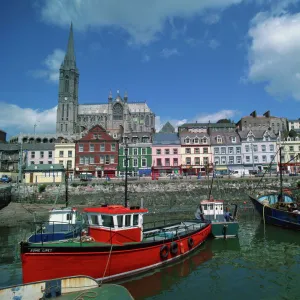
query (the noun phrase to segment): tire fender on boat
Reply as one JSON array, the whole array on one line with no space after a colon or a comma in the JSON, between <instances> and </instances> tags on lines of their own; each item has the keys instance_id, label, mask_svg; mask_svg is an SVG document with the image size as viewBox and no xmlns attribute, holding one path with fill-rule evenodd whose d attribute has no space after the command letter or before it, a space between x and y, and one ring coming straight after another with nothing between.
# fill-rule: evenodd
<instances>
[{"instance_id":1,"label":"tire fender on boat","mask_svg":"<svg viewBox=\"0 0 300 300\"><path fill-rule=\"evenodd\" d=\"M194 245L194 241L192 237L189 237L188 240L188 244L189 248L192 248Z\"/></svg>"},{"instance_id":2,"label":"tire fender on boat","mask_svg":"<svg viewBox=\"0 0 300 300\"><path fill-rule=\"evenodd\" d=\"M176 255L178 252L178 244L176 242L172 242L170 246L170 250L171 254Z\"/></svg>"},{"instance_id":3,"label":"tire fender on boat","mask_svg":"<svg viewBox=\"0 0 300 300\"><path fill-rule=\"evenodd\" d=\"M169 249L167 245L162 245L160 249L160 256L162 259L166 259L167 258L169 253Z\"/></svg>"}]
</instances>

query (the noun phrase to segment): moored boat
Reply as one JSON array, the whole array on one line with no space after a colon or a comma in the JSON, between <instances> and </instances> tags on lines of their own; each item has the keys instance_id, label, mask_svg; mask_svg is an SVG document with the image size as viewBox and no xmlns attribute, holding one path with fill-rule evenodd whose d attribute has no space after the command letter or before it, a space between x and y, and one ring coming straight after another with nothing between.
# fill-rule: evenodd
<instances>
[{"instance_id":1,"label":"moored boat","mask_svg":"<svg viewBox=\"0 0 300 300\"><path fill-rule=\"evenodd\" d=\"M100 300L116 299L133 300L133 298L124 286L113 284L106 284L100 285L92 278L85 276L76 276L72 277L60 278L50 280L12 286L6 288L0 289L0 299L14 300L18 299L27 300L49 299L53 298L62 300L66 299L102 299Z\"/></svg>"},{"instance_id":2,"label":"moored boat","mask_svg":"<svg viewBox=\"0 0 300 300\"><path fill-rule=\"evenodd\" d=\"M83 211L87 214L88 226L88 235L70 240L36 244L38 243L21 242L21 252L23 283L31 282L69 276L86 275L102 281L109 281L143 272L153 268L173 262L185 256L201 245L211 233L211 223L198 220L170 223L163 226L143 229L143 215L149 211L138 207L125 207L121 205L105 205L100 207L87 208Z\"/></svg>"},{"instance_id":3,"label":"moored boat","mask_svg":"<svg viewBox=\"0 0 300 300\"><path fill-rule=\"evenodd\" d=\"M212 235L216 238L230 238L238 236L239 224L236 219L237 213L237 205L235 205L235 209L233 215L228 211L228 208L226 208L226 212L224 213L224 200L216 200L211 197L210 196L210 200L204 200L200 202L200 206L196 214L196 218L198 219L202 216L205 220L209 220L212 224Z\"/></svg>"}]
</instances>

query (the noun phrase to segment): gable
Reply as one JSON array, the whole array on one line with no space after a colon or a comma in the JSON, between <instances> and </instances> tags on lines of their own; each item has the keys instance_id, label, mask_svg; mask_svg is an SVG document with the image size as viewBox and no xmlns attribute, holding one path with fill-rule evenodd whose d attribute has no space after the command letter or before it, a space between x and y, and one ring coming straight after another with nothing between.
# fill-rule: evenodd
<instances>
[{"instance_id":1,"label":"gable","mask_svg":"<svg viewBox=\"0 0 300 300\"><path fill-rule=\"evenodd\" d=\"M106 141L115 141L115 139L109 135L105 129L100 125L96 124L98 125L93 126L86 134L86 135L82 137L79 141L87 141L91 140ZM97 138L94 137L97 136Z\"/></svg>"}]
</instances>

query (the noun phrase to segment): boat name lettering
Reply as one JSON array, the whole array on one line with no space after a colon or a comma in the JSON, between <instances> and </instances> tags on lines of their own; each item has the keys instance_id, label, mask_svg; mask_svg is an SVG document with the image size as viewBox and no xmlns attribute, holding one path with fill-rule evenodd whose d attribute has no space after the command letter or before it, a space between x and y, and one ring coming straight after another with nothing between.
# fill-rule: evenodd
<instances>
[{"instance_id":1,"label":"boat name lettering","mask_svg":"<svg viewBox=\"0 0 300 300\"><path fill-rule=\"evenodd\" d=\"M40 253L40 252L44 253L48 252L46 253L52 252L52 249L45 249L41 248L37 248L35 249L30 249L30 252L35 253Z\"/></svg>"}]
</instances>

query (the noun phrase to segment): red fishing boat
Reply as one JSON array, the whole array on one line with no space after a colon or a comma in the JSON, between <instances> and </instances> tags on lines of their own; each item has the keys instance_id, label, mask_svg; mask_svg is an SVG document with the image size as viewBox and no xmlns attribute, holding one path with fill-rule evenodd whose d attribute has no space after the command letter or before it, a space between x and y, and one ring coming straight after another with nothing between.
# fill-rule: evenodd
<instances>
[{"instance_id":1,"label":"red fishing boat","mask_svg":"<svg viewBox=\"0 0 300 300\"><path fill-rule=\"evenodd\" d=\"M143 217L147 210L137 207L128 208L120 205L109 205L100 207L84 209L88 220L88 235L75 239L64 241L34 243L26 242L21 242L21 252L23 283L45 280L62 277L81 275L86 275L102 281L109 281L128 276L173 262L185 256L198 247L206 240L211 231L211 223L195 220L170 223L166 225L143 229Z\"/></svg>"}]
</instances>

